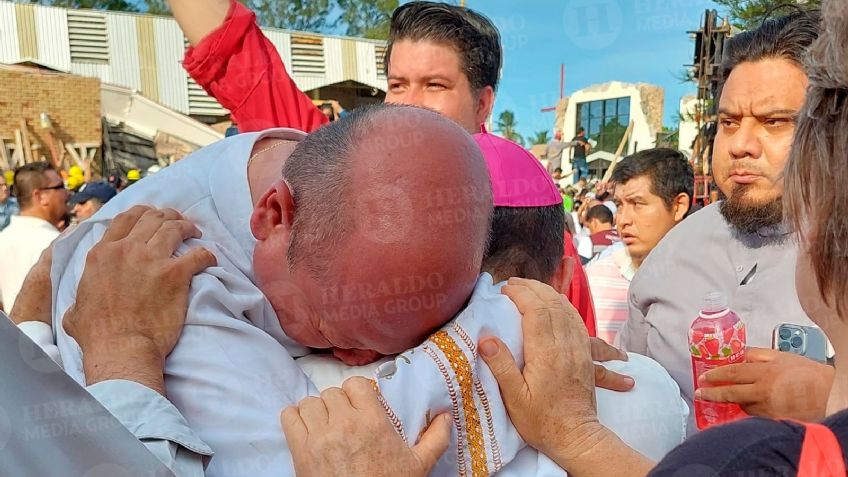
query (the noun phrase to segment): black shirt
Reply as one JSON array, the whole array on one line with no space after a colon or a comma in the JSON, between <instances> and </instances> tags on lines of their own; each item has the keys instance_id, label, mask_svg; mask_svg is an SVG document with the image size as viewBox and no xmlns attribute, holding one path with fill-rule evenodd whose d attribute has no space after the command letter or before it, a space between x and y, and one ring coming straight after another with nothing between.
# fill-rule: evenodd
<instances>
[{"instance_id":1,"label":"black shirt","mask_svg":"<svg viewBox=\"0 0 848 477\"><path fill-rule=\"evenodd\" d=\"M805 431L804 426L798 423L759 418L748 418L739 422L711 428L694 435L667 455L648 476L651 477L720 477L777 476L796 477ZM821 422L831 429L842 447L843 459L848 448L848 411L842 411Z\"/></svg>"},{"instance_id":2,"label":"black shirt","mask_svg":"<svg viewBox=\"0 0 848 477\"><path fill-rule=\"evenodd\" d=\"M574 152L573 157L575 159L586 159L586 151L584 145L578 145L573 148ZM571 142L578 141L584 143L588 143L588 142L585 136L576 136Z\"/></svg>"}]
</instances>

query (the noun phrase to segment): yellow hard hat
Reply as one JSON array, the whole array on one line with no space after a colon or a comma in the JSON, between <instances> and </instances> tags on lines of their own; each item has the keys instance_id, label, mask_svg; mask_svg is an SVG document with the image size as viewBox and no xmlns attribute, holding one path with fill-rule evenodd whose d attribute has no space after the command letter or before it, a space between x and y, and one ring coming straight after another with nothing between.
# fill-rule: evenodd
<instances>
[{"instance_id":1,"label":"yellow hard hat","mask_svg":"<svg viewBox=\"0 0 848 477\"><path fill-rule=\"evenodd\" d=\"M131 181L136 181L140 180L140 172L136 169L132 169L127 172L127 179Z\"/></svg>"},{"instance_id":2,"label":"yellow hard hat","mask_svg":"<svg viewBox=\"0 0 848 477\"><path fill-rule=\"evenodd\" d=\"M4 174L5 179L6 183L8 186L12 186L14 183L14 171L10 170L6 170Z\"/></svg>"},{"instance_id":3,"label":"yellow hard hat","mask_svg":"<svg viewBox=\"0 0 848 477\"><path fill-rule=\"evenodd\" d=\"M68 189L73 190L77 189L84 184L85 180L82 176L70 175L67 180L67 185Z\"/></svg>"},{"instance_id":4,"label":"yellow hard hat","mask_svg":"<svg viewBox=\"0 0 848 477\"><path fill-rule=\"evenodd\" d=\"M69 170L69 176L72 177L82 177L84 176L83 171L80 167L75 165L76 166L71 166Z\"/></svg>"}]
</instances>

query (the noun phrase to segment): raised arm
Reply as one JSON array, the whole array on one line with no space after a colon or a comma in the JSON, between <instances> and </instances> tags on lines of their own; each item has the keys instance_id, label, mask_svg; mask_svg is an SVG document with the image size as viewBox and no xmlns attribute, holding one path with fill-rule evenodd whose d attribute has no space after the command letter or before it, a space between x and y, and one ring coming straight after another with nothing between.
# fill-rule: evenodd
<instances>
[{"instance_id":1,"label":"raised arm","mask_svg":"<svg viewBox=\"0 0 848 477\"><path fill-rule=\"evenodd\" d=\"M186 52L183 65L190 76L224 107L228 109L240 132L253 132L275 127L286 127L310 132L327 123L327 119L289 75L276 48L263 33L256 22L255 14L236 0L168 0L175 17L192 46Z\"/></svg>"},{"instance_id":2,"label":"raised arm","mask_svg":"<svg viewBox=\"0 0 848 477\"><path fill-rule=\"evenodd\" d=\"M168 0L167 2L175 18L191 46L196 46L207 36L222 25L230 9L230 0Z\"/></svg>"}]
</instances>

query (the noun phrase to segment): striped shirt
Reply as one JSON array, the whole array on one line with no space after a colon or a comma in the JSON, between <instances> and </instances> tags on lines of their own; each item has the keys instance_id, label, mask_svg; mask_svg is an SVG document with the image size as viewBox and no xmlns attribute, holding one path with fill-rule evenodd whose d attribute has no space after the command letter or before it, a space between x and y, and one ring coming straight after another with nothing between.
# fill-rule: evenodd
<instances>
[{"instance_id":1,"label":"striped shirt","mask_svg":"<svg viewBox=\"0 0 848 477\"><path fill-rule=\"evenodd\" d=\"M590 263L585 269L588 279L593 300L595 307L597 336L601 338L608 343L616 345L619 332L624 326L629 314L628 307L628 289L635 270L626 249L623 245L615 245L615 250Z\"/></svg>"}]
</instances>

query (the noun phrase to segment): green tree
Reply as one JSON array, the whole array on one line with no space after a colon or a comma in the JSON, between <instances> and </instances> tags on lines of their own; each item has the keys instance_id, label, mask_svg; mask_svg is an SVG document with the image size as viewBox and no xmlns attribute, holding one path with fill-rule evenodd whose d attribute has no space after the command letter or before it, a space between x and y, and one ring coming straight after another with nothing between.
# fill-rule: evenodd
<instances>
[{"instance_id":1,"label":"green tree","mask_svg":"<svg viewBox=\"0 0 848 477\"><path fill-rule=\"evenodd\" d=\"M136 12L140 11L139 6L132 2L124 0L30 0L30 3L74 9L94 9Z\"/></svg>"},{"instance_id":2,"label":"green tree","mask_svg":"<svg viewBox=\"0 0 848 477\"><path fill-rule=\"evenodd\" d=\"M339 21L346 26L346 34L350 36L387 40L389 36L389 29L392 12L399 6L399 0L337 0L338 6L343 10Z\"/></svg>"},{"instance_id":3,"label":"green tree","mask_svg":"<svg viewBox=\"0 0 848 477\"><path fill-rule=\"evenodd\" d=\"M516 131L517 123L513 111L505 110L498 115L497 126L497 131L504 137L523 146L524 144L524 138Z\"/></svg>"},{"instance_id":4,"label":"green tree","mask_svg":"<svg viewBox=\"0 0 848 477\"><path fill-rule=\"evenodd\" d=\"M785 14L793 11L793 7L788 7L787 5L795 6L807 9L810 8L820 8L822 0L712 0L716 3L724 7L730 21L735 26L743 30L749 30L758 27L766 15L777 7L777 12Z\"/></svg>"},{"instance_id":5,"label":"green tree","mask_svg":"<svg viewBox=\"0 0 848 477\"><path fill-rule=\"evenodd\" d=\"M326 32L335 26L335 22L328 24L328 17L333 6L330 0L250 0L243 2L255 12L260 24L267 27L281 28L301 31L318 32Z\"/></svg>"},{"instance_id":6,"label":"green tree","mask_svg":"<svg viewBox=\"0 0 848 477\"><path fill-rule=\"evenodd\" d=\"M530 140L532 145L546 144L551 141L548 129L547 130L537 131L534 136Z\"/></svg>"},{"instance_id":7,"label":"green tree","mask_svg":"<svg viewBox=\"0 0 848 477\"><path fill-rule=\"evenodd\" d=\"M256 13L259 22L262 26L320 33L328 33L341 31L348 35L376 39L388 39L391 16L399 4L399 0L239 0ZM31 3L68 8L77 8L147 13L163 15L171 15L165 0L23 0ZM338 11L340 16L331 21L330 16Z\"/></svg>"}]
</instances>

